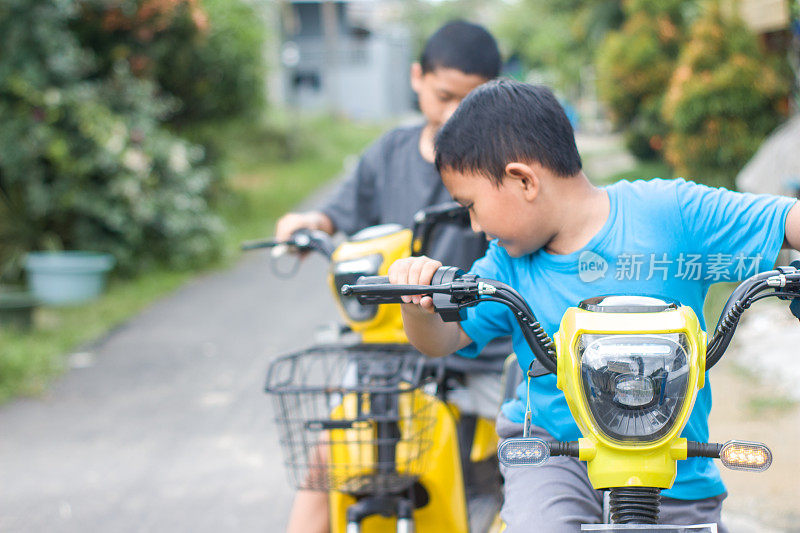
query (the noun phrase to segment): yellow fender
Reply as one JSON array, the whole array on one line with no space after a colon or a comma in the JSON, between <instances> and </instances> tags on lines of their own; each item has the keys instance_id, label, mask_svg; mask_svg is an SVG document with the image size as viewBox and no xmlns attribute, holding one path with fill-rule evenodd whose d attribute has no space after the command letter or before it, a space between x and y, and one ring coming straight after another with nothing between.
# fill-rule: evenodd
<instances>
[{"instance_id":1,"label":"yellow fender","mask_svg":"<svg viewBox=\"0 0 800 533\"><path fill-rule=\"evenodd\" d=\"M422 421L413 418L410 424L433 422L429 443L421 457L408 461L408 447L398 446L397 453L398 471L423 469L419 481L428 493L428 504L414 511L415 530L419 533L436 533L443 532L468 533L467 511L456 429L456 415L452 408L435 397L416 390L411 394L403 395L407 400L401 400L401 409L430 409ZM334 430L330 433L343 432L339 437L332 435L330 450L332 464L344 466L365 463L374 451L367 451L364 445L352 441L375 438L371 435L366 436L363 431L373 431L371 427L356 429ZM356 501L354 497L336 489L329 492L332 533L346 533L346 509ZM396 520L373 515L362 522L362 533L395 532ZM348 400L334 410L344 414ZM406 423L401 423L401 435L407 431ZM355 397L348 401L355 407ZM334 475L339 476L334 467ZM343 436L345 441L338 442ZM354 474L367 473L363 471Z\"/></svg>"}]
</instances>

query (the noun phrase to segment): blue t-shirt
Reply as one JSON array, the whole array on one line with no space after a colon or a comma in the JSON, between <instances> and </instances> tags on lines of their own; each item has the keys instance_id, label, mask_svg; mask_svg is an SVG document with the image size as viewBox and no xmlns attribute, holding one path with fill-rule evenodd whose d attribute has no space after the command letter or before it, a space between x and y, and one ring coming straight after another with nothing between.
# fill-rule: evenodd
<instances>
[{"instance_id":1,"label":"blue t-shirt","mask_svg":"<svg viewBox=\"0 0 800 533\"><path fill-rule=\"evenodd\" d=\"M772 267L783 244L785 217L794 202L791 198L736 193L700 185L680 179L655 181L618 182L605 188L610 198L610 214L605 224L586 246L572 254L554 255L542 250L514 259L493 240L486 254L473 265L471 272L483 277L499 280L513 286L528 302L542 326L552 336L559 328L561 317L567 309L590 297L612 294L643 294L670 297L692 307L703 324L703 304L708 289L714 282L741 280ZM521 367L527 371L533 356L508 308L499 303L485 303L468 309L462 328L474 342L458 353L472 357L493 337L510 334ZM563 393L557 389L555 375L549 374L531 380L532 421L559 440L577 440L581 435L570 413ZM708 458L691 458L679 462L675 485L663 495L681 499L699 499L717 495L726 491L715 464ZM710 385L708 381L701 389L682 436L695 441L708 442L708 415L712 404ZM525 382L517 390L518 398L503 405L503 412L511 421L522 423L524 416Z\"/></svg>"}]
</instances>

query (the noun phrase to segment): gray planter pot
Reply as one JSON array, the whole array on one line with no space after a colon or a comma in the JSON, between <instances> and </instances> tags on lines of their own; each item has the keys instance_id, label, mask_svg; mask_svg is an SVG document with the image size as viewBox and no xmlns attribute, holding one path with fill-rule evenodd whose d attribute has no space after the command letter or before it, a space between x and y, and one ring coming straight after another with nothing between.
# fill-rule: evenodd
<instances>
[{"instance_id":1,"label":"gray planter pot","mask_svg":"<svg viewBox=\"0 0 800 533\"><path fill-rule=\"evenodd\" d=\"M60 252L33 252L28 254L25 264L29 286L35 298L48 305L68 305L82 303L93 299L101 294L105 286L106 275L114 265L115 259L109 254L80 251L62 251Z\"/></svg>"}]
</instances>

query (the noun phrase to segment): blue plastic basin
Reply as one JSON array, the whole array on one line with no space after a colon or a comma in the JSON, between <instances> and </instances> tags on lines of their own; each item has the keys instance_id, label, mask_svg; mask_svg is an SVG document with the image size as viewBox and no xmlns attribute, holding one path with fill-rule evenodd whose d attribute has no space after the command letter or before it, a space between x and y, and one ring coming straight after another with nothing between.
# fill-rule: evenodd
<instances>
[{"instance_id":1,"label":"blue plastic basin","mask_svg":"<svg viewBox=\"0 0 800 533\"><path fill-rule=\"evenodd\" d=\"M115 260L110 254L78 251L63 251L59 252L33 252L28 254L25 263L29 286L35 298L46 304L53 305L67 305L85 302L95 298L101 294L105 286L106 274L114 266Z\"/></svg>"}]
</instances>

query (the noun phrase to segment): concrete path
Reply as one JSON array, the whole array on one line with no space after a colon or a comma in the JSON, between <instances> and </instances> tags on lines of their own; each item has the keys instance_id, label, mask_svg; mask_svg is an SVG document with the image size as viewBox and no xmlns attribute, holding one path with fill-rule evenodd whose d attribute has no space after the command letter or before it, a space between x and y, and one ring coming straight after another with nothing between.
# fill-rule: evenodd
<instances>
[{"instance_id":1,"label":"concrete path","mask_svg":"<svg viewBox=\"0 0 800 533\"><path fill-rule=\"evenodd\" d=\"M277 355L310 344L314 327L337 318L325 281L325 260L314 257L307 260L293 280L276 279L269 270L266 253L254 252L232 270L201 277L155 305L72 361L78 366L58 381L44 398L18 400L0 408L0 532L9 532L280 531L285 525L291 497L275 434L271 401L262 391L268 362Z\"/></svg>"}]
</instances>

